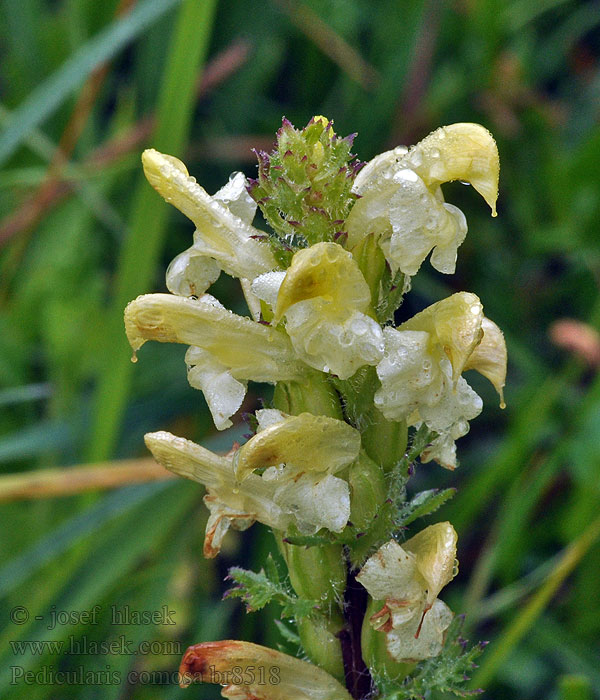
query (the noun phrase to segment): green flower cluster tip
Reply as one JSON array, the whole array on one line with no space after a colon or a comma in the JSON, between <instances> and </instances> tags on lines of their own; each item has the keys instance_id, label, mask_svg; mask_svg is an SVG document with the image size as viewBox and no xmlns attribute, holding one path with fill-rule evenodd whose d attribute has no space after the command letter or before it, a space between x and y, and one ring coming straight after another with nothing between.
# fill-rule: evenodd
<instances>
[{"instance_id":1,"label":"green flower cluster tip","mask_svg":"<svg viewBox=\"0 0 600 700\"><path fill-rule=\"evenodd\" d=\"M249 193L259 206L265 218L275 233L271 238L276 257L289 257L294 250L319 242L337 240L346 235L343 229L343 224L357 196L351 191L357 173L363 165L351 152L355 134L340 139L334 132L331 121L320 116L312 118L303 130L297 130L285 117L277 135L277 144L273 152L257 151L259 166L258 179L250 180Z\"/></svg>"}]
</instances>

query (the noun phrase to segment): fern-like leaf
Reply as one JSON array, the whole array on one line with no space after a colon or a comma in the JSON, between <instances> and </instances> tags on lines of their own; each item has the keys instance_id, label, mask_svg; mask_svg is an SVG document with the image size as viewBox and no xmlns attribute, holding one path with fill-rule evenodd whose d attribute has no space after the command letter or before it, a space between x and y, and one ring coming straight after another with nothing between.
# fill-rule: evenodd
<instances>
[{"instance_id":1,"label":"fern-like leaf","mask_svg":"<svg viewBox=\"0 0 600 700\"><path fill-rule=\"evenodd\" d=\"M463 638L461 634L464 623L464 616L457 616L449 628L445 646L441 654L420 664L416 673L406 679L400 686L386 679L377 679L381 700L425 700L430 697L432 692L451 693L458 697L468 697L480 694L482 689L466 689L462 685L470 679L470 674L477 665L475 661L483 651L488 642L480 642L468 648L468 641Z\"/></svg>"},{"instance_id":2,"label":"fern-like leaf","mask_svg":"<svg viewBox=\"0 0 600 700\"><path fill-rule=\"evenodd\" d=\"M254 572L238 567L229 568L228 579L236 584L224 594L224 598L239 598L243 600L249 612L260 610L271 602L277 602L282 608L281 617L298 619L310 616L318 608L318 602L300 598L294 594L285 582L281 580L274 560L270 555L264 568L259 572Z\"/></svg>"}]
</instances>

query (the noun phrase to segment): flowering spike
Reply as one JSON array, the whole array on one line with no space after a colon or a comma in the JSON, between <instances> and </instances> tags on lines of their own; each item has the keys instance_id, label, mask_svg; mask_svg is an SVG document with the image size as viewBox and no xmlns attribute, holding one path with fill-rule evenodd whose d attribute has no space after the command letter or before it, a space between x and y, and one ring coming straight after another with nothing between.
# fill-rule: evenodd
<instances>
[{"instance_id":1,"label":"flowering spike","mask_svg":"<svg viewBox=\"0 0 600 700\"><path fill-rule=\"evenodd\" d=\"M237 172L211 197L201 188L179 160L150 149L142 157L149 183L196 224L193 243L169 265L166 282L171 294L144 294L125 309L125 329L134 353L148 340L188 344L185 358L190 386L202 390L217 429L227 428L244 401L249 381L276 383L272 404L244 417L250 427L246 443L221 456L164 431L146 435L146 444L160 465L206 486L204 502L209 511L203 549L205 557L216 557L229 530L245 530L258 521L274 530L292 591L269 559L260 573L238 571L238 593L252 608L261 609L271 600L284 601L283 616L295 618L298 633L284 632L316 666L248 642L208 642L189 648L182 660L183 686L197 679L222 685L222 696L237 700L347 700L372 696L420 695L440 687L457 693L457 683L467 676L479 648L466 649L452 613L437 595L456 574L456 532L448 521L429 526L400 545L397 540L409 524L440 507L455 491L431 489L406 500L407 482L415 472L415 460L435 460L451 470L457 466L455 440L466 433L483 403L461 375L474 368L491 381L502 400L506 373L506 346L500 329L485 317L479 297L463 291L437 302L395 328L394 314L426 256L438 271L451 274L468 227L462 211L444 201L441 186L452 179L469 181L495 211L499 161L493 137L480 125L456 124L436 130L416 146L395 148L363 164L351 152L355 134L338 138L329 119L316 115L299 131L284 117L273 152L257 151L258 177L250 181ZM222 271L239 278L250 316L235 315L206 292ZM251 226L258 205L273 230L265 233ZM423 664L410 680L415 663L442 654L439 660ZM407 426L415 429L409 448ZM350 694L337 681L344 678Z\"/></svg>"}]
</instances>

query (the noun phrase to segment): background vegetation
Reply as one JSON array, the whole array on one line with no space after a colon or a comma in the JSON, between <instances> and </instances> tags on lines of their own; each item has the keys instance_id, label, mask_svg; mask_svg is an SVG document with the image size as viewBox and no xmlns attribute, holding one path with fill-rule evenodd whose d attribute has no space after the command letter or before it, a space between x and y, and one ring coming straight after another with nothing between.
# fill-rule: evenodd
<instances>
[{"instance_id":1,"label":"background vegetation","mask_svg":"<svg viewBox=\"0 0 600 700\"><path fill-rule=\"evenodd\" d=\"M235 169L255 174L252 146L268 148L283 114L300 127L315 113L329 116L340 134L358 131L355 150L365 160L396 143L414 143L440 124L479 121L496 134L502 163L498 219L492 219L475 193L457 183L447 185L447 198L466 211L470 232L460 251L457 275L444 278L425 264L401 313L404 318L452 291L469 290L479 294L487 312L506 332L510 359L506 411L499 411L492 389L470 377L487 406L467 437L459 441L460 469L452 474L430 465L419 468L414 487L458 485L459 495L435 517L452 520L459 533L460 574L444 596L454 610L468 612L465 633L472 640L491 640L470 687L487 687L486 698L589 699L600 691L600 521L600 344L589 331L599 324L600 238L597 231L600 211L600 5L576 0L465 0L445 3L432 0L275 0L256 3L233 0L2 0L0 30L0 462L7 475L0 482L3 545L0 550L0 674L3 698L171 699L184 692L156 676L126 684L129 671L176 671L181 645L234 636L275 646L282 640L270 615L246 615L237 601L219 602L228 565L235 563L258 569L273 541L261 525L240 536L216 562L200 556L206 515L200 486L181 480L147 481L158 477L143 449L142 434L161 427L225 451L245 427L215 436L202 396L186 384L182 347L148 345L134 368L121 326L124 303L141 292L164 291L165 265L191 242L192 224L162 202L142 178L139 155L148 144L184 158L200 183L213 193ZM56 686L37 675L34 685L10 681L13 665L34 672L112 672L108 683ZM176 625L111 625L110 608L159 611L164 604L175 611ZM132 641L161 641L158 654L95 654L90 642L122 636ZM52 612L90 609L102 606L95 625L74 619L49 630ZM233 281L221 278L214 291L230 309L244 309ZM74 641L70 651L18 649L10 641ZM9 621L14 606L26 606L30 617L23 625ZM127 459L88 473L68 466ZM217 686L187 690L194 697L219 697ZM252 411L266 387L254 387L245 408ZM67 467L41 482L38 469ZM554 325L569 317L587 326Z\"/></svg>"}]
</instances>

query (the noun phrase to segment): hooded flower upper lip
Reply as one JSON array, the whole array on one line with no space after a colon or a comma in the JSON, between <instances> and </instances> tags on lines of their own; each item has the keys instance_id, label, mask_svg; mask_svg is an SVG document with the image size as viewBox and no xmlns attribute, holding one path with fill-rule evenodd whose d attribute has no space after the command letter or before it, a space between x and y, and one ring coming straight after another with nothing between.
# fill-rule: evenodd
<instances>
[{"instance_id":1,"label":"hooded flower upper lip","mask_svg":"<svg viewBox=\"0 0 600 700\"><path fill-rule=\"evenodd\" d=\"M213 198L190 176L184 164L176 158L149 149L144 152L142 159L146 176L152 185L166 200L174 205L196 225L194 245L189 251L190 257L203 257L214 270L214 265L211 260L216 261L221 269L236 277L251 279L278 266L267 243L263 242L264 234L250 225L255 209L246 199L245 187L241 188L236 181L223 193L224 188ZM207 290L205 286L192 292L198 296Z\"/></svg>"},{"instance_id":2,"label":"hooded flower upper lip","mask_svg":"<svg viewBox=\"0 0 600 700\"><path fill-rule=\"evenodd\" d=\"M217 428L223 429L232 425L229 419L239 408L246 391L246 380L269 382L298 379L305 375L307 369L297 358L286 335L276 329L256 323L248 318L236 315L226 309L213 297L205 295L197 299L165 294L142 295L129 304L125 311L126 334L135 352L148 340L190 344L186 359L190 384L203 390Z\"/></svg>"},{"instance_id":3,"label":"hooded flower upper lip","mask_svg":"<svg viewBox=\"0 0 600 700\"><path fill-rule=\"evenodd\" d=\"M445 604L437 598L438 593L456 574L456 549L457 535L450 523L444 522L428 527L401 545L392 540L382 545L376 553L366 561L356 578L366 588L373 599L384 601L383 607L371 616L370 624L385 635L388 652L397 661L421 660L438 654L443 644L444 633L452 619L452 614Z\"/></svg>"},{"instance_id":4,"label":"hooded flower upper lip","mask_svg":"<svg viewBox=\"0 0 600 700\"><path fill-rule=\"evenodd\" d=\"M365 364L375 365L383 355L383 341L381 327L370 315L371 296L369 288L357 264L350 253L334 242L321 242L296 253L279 287L274 313L274 321L278 322L285 314L287 323L286 330L297 353L310 366L323 371L331 371L342 379L350 377L357 369Z\"/></svg>"},{"instance_id":5,"label":"hooded flower upper lip","mask_svg":"<svg viewBox=\"0 0 600 700\"><path fill-rule=\"evenodd\" d=\"M211 513L207 526L204 547L204 556L213 557L219 553L224 536L230 527L243 530L258 520L271 527L285 531L291 520L289 515L273 501L273 487L256 475L251 475L241 490L233 471L232 456L221 457L190 441L163 431L145 435L146 445L157 461L172 472L202 483L207 489L205 502Z\"/></svg>"}]
</instances>

